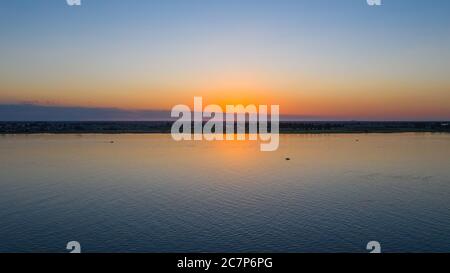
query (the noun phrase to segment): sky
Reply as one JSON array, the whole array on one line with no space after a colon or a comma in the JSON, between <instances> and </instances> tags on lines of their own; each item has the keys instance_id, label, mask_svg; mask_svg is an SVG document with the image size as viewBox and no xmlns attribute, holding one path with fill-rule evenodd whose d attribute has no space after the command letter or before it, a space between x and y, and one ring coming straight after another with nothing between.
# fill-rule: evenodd
<instances>
[{"instance_id":1,"label":"sky","mask_svg":"<svg viewBox=\"0 0 450 273\"><path fill-rule=\"evenodd\" d=\"M382 6L368 6L365 0L89 0L82 0L82 6L69 7L64 0L0 0L0 107L23 104L53 107L92 108L115 108L144 111L166 111L178 104L193 105L193 96L202 96L205 104L269 104L280 104L280 114L346 120L450 120L450 0L382 0ZM14 116L14 111L9 111L8 115Z\"/></svg>"}]
</instances>

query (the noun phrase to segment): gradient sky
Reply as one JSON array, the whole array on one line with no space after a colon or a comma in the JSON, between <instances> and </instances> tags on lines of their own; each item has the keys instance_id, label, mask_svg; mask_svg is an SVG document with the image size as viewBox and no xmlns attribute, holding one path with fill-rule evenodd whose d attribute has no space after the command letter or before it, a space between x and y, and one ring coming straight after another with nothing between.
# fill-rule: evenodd
<instances>
[{"instance_id":1,"label":"gradient sky","mask_svg":"<svg viewBox=\"0 0 450 273\"><path fill-rule=\"evenodd\" d=\"M83 0L80 7L68 7L65 0L0 0L0 104L31 103L46 105L94 107L115 107L129 109L170 109L177 104L192 104L194 95L203 96L205 103L228 104L279 104L282 114L332 117L336 119L437 120L450 119L450 0L384 0L381 7L368 6L365 0L91 0Z\"/></svg>"}]
</instances>

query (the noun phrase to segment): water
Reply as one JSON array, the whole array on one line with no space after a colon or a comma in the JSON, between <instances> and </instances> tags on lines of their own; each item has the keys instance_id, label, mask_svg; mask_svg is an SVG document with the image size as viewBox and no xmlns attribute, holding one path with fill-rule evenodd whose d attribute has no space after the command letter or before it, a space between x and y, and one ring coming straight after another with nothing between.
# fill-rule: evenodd
<instances>
[{"instance_id":1,"label":"water","mask_svg":"<svg viewBox=\"0 0 450 273\"><path fill-rule=\"evenodd\" d=\"M364 252L367 241L378 240L384 252L450 252L450 134L369 134L365 135L337 134L333 135L281 135L279 151L271 153L260 152L258 142L174 142L169 135L18 135L0 136L0 252L66 252L65 247L68 241L80 241L84 252Z\"/></svg>"}]
</instances>

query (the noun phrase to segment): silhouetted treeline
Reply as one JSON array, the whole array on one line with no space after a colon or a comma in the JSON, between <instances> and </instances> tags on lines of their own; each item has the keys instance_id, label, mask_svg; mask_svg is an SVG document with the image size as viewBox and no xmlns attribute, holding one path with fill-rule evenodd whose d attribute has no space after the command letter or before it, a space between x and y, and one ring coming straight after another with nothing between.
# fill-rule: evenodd
<instances>
[{"instance_id":1,"label":"silhouetted treeline","mask_svg":"<svg viewBox=\"0 0 450 273\"><path fill-rule=\"evenodd\" d=\"M119 122L0 122L0 134L16 134L57 133L142 133L170 133L172 124L172 121L137 121L135 122L125 121ZM331 121L309 122L288 122L284 121L279 123L280 133L383 133L406 132L450 132L449 122L348 122ZM246 124L246 132L248 132L248 124ZM270 132L270 122L268 128Z\"/></svg>"}]
</instances>

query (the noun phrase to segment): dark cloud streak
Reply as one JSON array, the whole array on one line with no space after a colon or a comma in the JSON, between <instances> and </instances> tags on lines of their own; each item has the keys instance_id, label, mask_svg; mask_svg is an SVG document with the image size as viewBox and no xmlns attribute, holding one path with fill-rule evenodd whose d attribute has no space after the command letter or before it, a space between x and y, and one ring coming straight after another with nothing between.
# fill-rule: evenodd
<instances>
[{"instance_id":1,"label":"dark cloud streak","mask_svg":"<svg viewBox=\"0 0 450 273\"><path fill-rule=\"evenodd\" d=\"M165 120L170 120L170 112L162 110L129 110L114 108L100 108L78 107L52 106L48 106L29 104L0 104L0 121L142 121Z\"/></svg>"},{"instance_id":2,"label":"dark cloud streak","mask_svg":"<svg viewBox=\"0 0 450 273\"><path fill-rule=\"evenodd\" d=\"M170 110L131 110L116 108L77 107L50 105L42 105L30 103L22 103L18 104L0 104L0 121L11 121L15 122L20 121L172 121L177 119L170 117ZM354 120L351 118L339 117L341 118L323 116L303 115L280 115L280 121L337 121Z\"/></svg>"}]
</instances>

